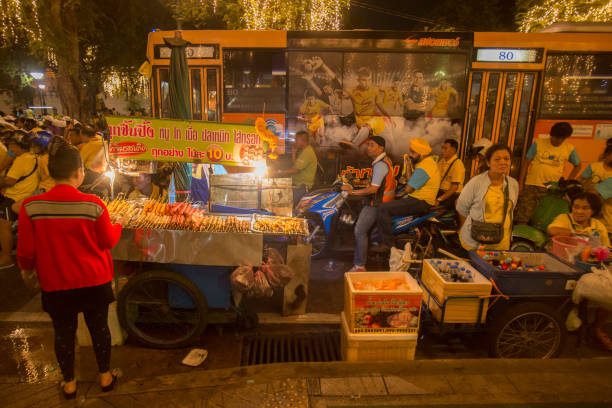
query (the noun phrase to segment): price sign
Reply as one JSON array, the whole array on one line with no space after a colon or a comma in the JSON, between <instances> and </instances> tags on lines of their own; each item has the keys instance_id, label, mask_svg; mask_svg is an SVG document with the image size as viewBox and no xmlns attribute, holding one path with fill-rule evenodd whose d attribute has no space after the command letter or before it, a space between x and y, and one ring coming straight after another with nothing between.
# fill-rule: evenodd
<instances>
[{"instance_id":1,"label":"price sign","mask_svg":"<svg viewBox=\"0 0 612 408\"><path fill-rule=\"evenodd\" d=\"M538 63L542 61L543 49L524 49L490 48L477 48L475 59L478 62L488 62L511 63Z\"/></svg>"}]
</instances>

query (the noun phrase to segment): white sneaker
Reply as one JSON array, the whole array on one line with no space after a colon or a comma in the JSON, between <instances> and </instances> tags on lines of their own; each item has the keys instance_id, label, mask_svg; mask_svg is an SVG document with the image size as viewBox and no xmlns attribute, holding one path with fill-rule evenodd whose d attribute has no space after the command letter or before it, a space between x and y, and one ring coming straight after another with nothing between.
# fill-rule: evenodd
<instances>
[{"instance_id":1,"label":"white sneaker","mask_svg":"<svg viewBox=\"0 0 612 408\"><path fill-rule=\"evenodd\" d=\"M366 268L363 266L352 265L354 266L349 270L346 272L366 272Z\"/></svg>"}]
</instances>

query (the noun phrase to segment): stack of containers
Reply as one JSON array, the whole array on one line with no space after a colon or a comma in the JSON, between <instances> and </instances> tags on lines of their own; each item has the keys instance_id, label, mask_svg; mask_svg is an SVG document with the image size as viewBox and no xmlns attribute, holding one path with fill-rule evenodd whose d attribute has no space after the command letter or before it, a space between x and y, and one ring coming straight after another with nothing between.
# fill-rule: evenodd
<instances>
[{"instance_id":1,"label":"stack of containers","mask_svg":"<svg viewBox=\"0 0 612 408\"><path fill-rule=\"evenodd\" d=\"M422 297L422 292L416 280L405 272L356 272L345 274L345 306L342 315L342 331L341 336L342 356L345 361L386 361L413 360L417 344Z\"/></svg>"}]
</instances>

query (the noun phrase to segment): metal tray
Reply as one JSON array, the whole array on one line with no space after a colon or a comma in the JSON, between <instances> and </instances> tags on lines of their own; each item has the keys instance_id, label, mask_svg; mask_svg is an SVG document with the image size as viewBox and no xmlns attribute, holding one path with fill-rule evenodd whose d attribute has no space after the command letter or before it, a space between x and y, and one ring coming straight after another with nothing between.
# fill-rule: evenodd
<instances>
[{"instance_id":1,"label":"metal tray","mask_svg":"<svg viewBox=\"0 0 612 408\"><path fill-rule=\"evenodd\" d=\"M308 224L306 219L302 218L291 217L277 216L271 216L255 214L254 213L251 225L251 230L255 232L259 232L268 235L297 235L308 236ZM259 228L254 227L258 220L263 220L267 219L268 220L279 221L291 219L298 220L301 230L300 232L276 231L257 229Z\"/></svg>"}]
</instances>

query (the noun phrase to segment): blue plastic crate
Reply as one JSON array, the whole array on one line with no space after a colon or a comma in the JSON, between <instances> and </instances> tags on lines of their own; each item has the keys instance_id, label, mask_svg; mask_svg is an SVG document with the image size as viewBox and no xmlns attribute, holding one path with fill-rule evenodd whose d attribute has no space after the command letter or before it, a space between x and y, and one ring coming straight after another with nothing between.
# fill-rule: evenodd
<instances>
[{"instance_id":1,"label":"blue plastic crate","mask_svg":"<svg viewBox=\"0 0 612 408\"><path fill-rule=\"evenodd\" d=\"M211 308L229 308L231 304L231 289L229 280L229 276L233 268L221 266L207 266L174 264L170 264L169 267L174 271L184 276L189 279L197 285L206 298L208 307ZM177 308L193 308L194 304L188 294L178 286L170 285L168 294L169 306Z\"/></svg>"},{"instance_id":2,"label":"blue plastic crate","mask_svg":"<svg viewBox=\"0 0 612 408\"><path fill-rule=\"evenodd\" d=\"M561 295L570 295L574 285L569 285L567 281L577 281L585 272L580 269L568 264L548 252L522 252L502 251L510 257L527 260L530 265L545 265L546 271L501 270L488 263L474 251L470 251L469 255L475 268L485 276L493 279L503 294L511 296L516 295L542 296ZM501 252L499 251L486 251L490 252Z\"/></svg>"}]
</instances>

